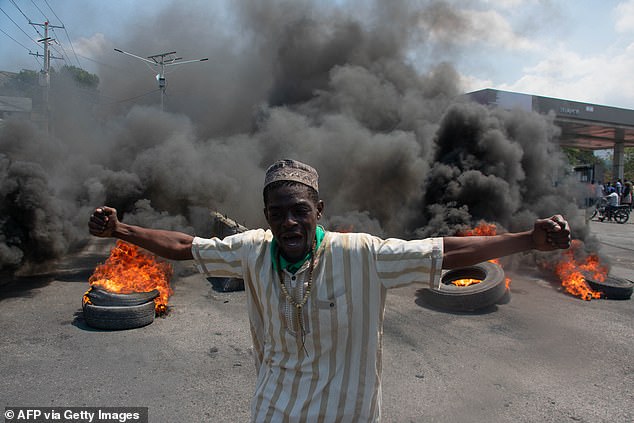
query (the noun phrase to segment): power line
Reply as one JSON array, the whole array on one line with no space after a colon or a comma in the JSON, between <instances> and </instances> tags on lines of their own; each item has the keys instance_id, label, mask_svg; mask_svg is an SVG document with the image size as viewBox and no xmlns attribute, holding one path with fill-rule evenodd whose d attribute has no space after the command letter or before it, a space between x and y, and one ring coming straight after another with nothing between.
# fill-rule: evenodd
<instances>
[{"instance_id":1,"label":"power line","mask_svg":"<svg viewBox=\"0 0 634 423\"><path fill-rule=\"evenodd\" d=\"M29 23L30 21L30 20L20 8L15 2L14 0L10 0L10 1L18 10L25 18Z\"/></svg>"},{"instance_id":2,"label":"power line","mask_svg":"<svg viewBox=\"0 0 634 423\"><path fill-rule=\"evenodd\" d=\"M29 24L31 24L33 28L40 37L40 38L44 38L44 35L38 30L36 26L32 25L32 21L30 19L22 10L17 4L15 1L16 0L10 0L12 4L16 7L21 14L22 14Z\"/></svg>"},{"instance_id":3,"label":"power line","mask_svg":"<svg viewBox=\"0 0 634 423\"><path fill-rule=\"evenodd\" d=\"M106 106L111 105L122 103L137 99L156 92L161 90L162 89L158 88L137 96L121 100L115 101L111 103L102 104Z\"/></svg>"},{"instance_id":4,"label":"power line","mask_svg":"<svg viewBox=\"0 0 634 423\"><path fill-rule=\"evenodd\" d=\"M48 2L49 1L45 0L44 1L48 7L60 23L62 23L62 27L63 26L63 22L62 21L52 8Z\"/></svg>"},{"instance_id":5,"label":"power line","mask_svg":"<svg viewBox=\"0 0 634 423\"><path fill-rule=\"evenodd\" d=\"M103 94L98 91L87 88L83 88L76 86L69 86L63 88L65 93L71 92L75 92L81 94L75 98L83 102L103 106L110 106L131 101L151 94L155 93L161 89L155 89L129 98L118 100L114 97L108 96ZM98 98L98 101L87 101L86 99L90 97ZM111 100L108 102L101 102L104 100Z\"/></svg>"},{"instance_id":6,"label":"power line","mask_svg":"<svg viewBox=\"0 0 634 423\"><path fill-rule=\"evenodd\" d=\"M47 21L50 21L48 17L46 15L33 0L31 0L32 4L37 8Z\"/></svg>"},{"instance_id":7,"label":"power line","mask_svg":"<svg viewBox=\"0 0 634 423\"><path fill-rule=\"evenodd\" d=\"M39 65L42 67L44 66L43 62L39 60L39 57L34 55L34 58L38 64Z\"/></svg>"},{"instance_id":8,"label":"power line","mask_svg":"<svg viewBox=\"0 0 634 423\"><path fill-rule=\"evenodd\" d=\"M166 85L165 70L166 67L198 62L207 61L208 58L189 60L181 62L182 58L180 57L176 57L176 51L167 52L149 56L146 58L141 57L131 53L115 48L114 50L120 53L142 60L146 65L149 64L160 69L156 77L159 84L159 88L161 92L161 111L164 111L164 101Z\"/></svg>"},{"instance_id":9,"label":"power line","mask_svg":"<svg viewBox=\"0 0 634 423\"><path fill-rule=\"evenodd\" d=\"M66 28L64 24L57 14L55 12L48 2L47 0L44 0L45 4L46 4L53 14L61 24L62 26L62 30L63 28L67 37L67 38L79 67L81 68L81 64L79 60L78 56L74 48L73 44Z\"/></svg>"},{"instance_id":10,"label":"power line","mask_svg":"<svg viewBox=\"0 0 634 423\"><path fill-rule=\"evenodd\" d=\"M18 41L6 32L0 28L0 32L4 33L4 34L15 42L19 45L26 49L29 53L30 54L32 53L30 49L23 44ZM41 67L42 63L39 59L40 58L35 57L36 62L37 62Z\"/></svg>"},{"instance_id":11,"label":"power line","mask_svg":"<svg viewBox=\"0 0 634 423\"><path fill-rule=\"evenodd\" d=\"M40 38L44 38L44 35L34 26L33 25L29 19L29 25L30 23L33 27L33 28L37 33L40 37Z\"/></svg>"},{"instance_id":12,"label":"power line","mask_svg":"<svg viewBox=\"0 0 634 423\"><path fill-rule=\"evenodd\" d=\"M63 57L65 56L64 61L70 64L71 62L70 57L67 52L62 43L58 42L59 38L56 33L54 28L51 29L51 30L55 38L55 39L57 46L52 46L55 51ZM61 54L57 47L58 47L62 50Z\"/></svg>"},{"instance_id":13,"label":"power line","mask_svg":"<svg viewBox=\"0 0 634 423\"><path fill-rule=\"evenodd\" d=\"M6 32L0 28L0 31L6 35L8 37L18 44L24 48L28 51L31 52L31 50L27 47L25 46L10 35Z\"/></svg>"},{"instance_id":14,"label":"power line","mask_svg":"<svg viewBox=\"0 0 634 423\"><path fill-rule=\"evenodd\" d=\"M0 11L2 11L8 19L16 25L29 39L37 45L39 46L36 41L32 39L30 35L23 30L22 27L21 27L0 7Z\"/></svg>"},{"instance_id":15,"label":"power line","mask_svg":"<svg viewBox=\"0 0 634 423\"><path fill-rule=\"evenodd\" d=\"M33 24L32 23L30 19L20 8L15 2L14 0L10 0L13 5L18 9L21 14L22 14L29 24ZM37 28L37 27L32 25L33 28L37 33L40 37L40 38L44 38L44 37Z\"/></svg>"},{"instance_id":16,"label":"power line","mask_svg":"<svg viewBox=\"0 0 634 423\"><path fill-rule=\"evenodd\" d=\"M118 70L122 70L122 68L108 64L87 56L80 54L76 54L80 57L87 60L101 65L106 66L112 69Z\"/></svg>"},{"instance_id":17,"label":"power line","mask_svg":"<svg viewBox=\"0 0 634 423\"><path fill-rule=\"evenodd\" d=\"M59 47L51 45L51 48L57 53L62 56L63 60L69 64L72 62L69 55L66 51L63 45L58 40L57 44ZM22 14L29 24L31 24L40 37L40 38L44 38L44 36L37 28L31 20L17 4L14 0L9 0L18 10ZM63 28L74 52L74 48L66 30L63 24L57 15L48 3L46 4L56 17L62 24L61 28ZM50 21L49 17L45 14L41 8L32 0L31 2L43 16L47 20L45 21ZM59 38L56 33L53 27L51 25L51 29L56 39L59 40ZM75 57L79 66L81 67L79 60L75 53Z\"/></svg>"},{"instance_id":18,"label":"power line","mask_svg":"<svg viewBox=\"0 0 634 423\"><path fill-rule=\"evenodd\" d=\"M56 27L50 26L51 31L55 38L51 39L57 44L57 46L51 44L51 48L60 55L62 56L62 61L63 59L65 63L67 58L70 60L63 47L59 41L59 38L56 33L55 30ZM34 0L31 0L31 2L44 18L46 22L50 23L50 19L35 2ZM33 24L29 19L29 22L42 38L45 38L41 34L37 28L36 24ZM56 47L58 46L62 49L62 52ZM57 28L61 28L58 25Z\"/></svg>"},{"instance_id":19,"label":"power line","mask_svg":"<svg viewBox=\"0 0 634 423\"><path fill-rule=\"evenodd\" d=\"M70 37L67 30L66 31L65 25L63 28L65 32L70 45L76 60L79 66L80 68L81 66L81 65L77 54L75 50Z\"/></svg>"}]
</instances>

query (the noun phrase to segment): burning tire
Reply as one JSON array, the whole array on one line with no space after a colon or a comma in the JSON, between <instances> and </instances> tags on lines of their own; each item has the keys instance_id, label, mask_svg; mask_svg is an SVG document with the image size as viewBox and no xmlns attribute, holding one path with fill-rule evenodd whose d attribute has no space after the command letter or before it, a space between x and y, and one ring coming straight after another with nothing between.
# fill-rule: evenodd
<instances>
[{"instance_id":1,"label":"burning tire","mask_svg":"<svg viewBox=\"0 0 634 423\"><path fill-rule=\"evenodd\" d=\"M441 283L439 288L430 288L422 290L421 295L425 301L436 307L453 311L471 311L491 306L500 300L505 295L506 287L503 269L497 264L489 262L484 262L475 265L449 270L441 277ZM462 279L476 279L482 281L468 286L456 286L451 282Z\"/></svg>"},{"instance_id":2,"label":"burning tire","mask_svg":"<svg viewBox=\"0 0 634 423\"><path fill-rule=\"evenodd\" d=\"M85 294L93 305L102 306L126 306L141 305L153 300L160 295L157 289L147 292L138 292L125 294L113 293L100 288L97 286L92 286L90 290Z\"/></svg>"},{"instance_id":3,"label":"burning tire","mask_svg":"<svg viewBox=\"0 0 634 423\"><path fill-rule=\"evenodd\" d=\"M607 277L605 281L601 282L595 281L587 278L586 281L591 288L604 294L607 299L626 300L630 298L634 289L634 283L630 280L614 277Z\"/></svg>"},{"instance_id":4,"label":"burning tire","mask_svg":"<svg viewBox=\"0 0 634 423\"><path fill-rule=\"evenodd\" d=\"M153 322L155 315L155 305L154 301L150 301L143 304L127 306L100 306L87 303L83 304L83 313L85 321L89 326L100 329L115 330L136 328L148 325Z\"/></svg>"}]
</instances>

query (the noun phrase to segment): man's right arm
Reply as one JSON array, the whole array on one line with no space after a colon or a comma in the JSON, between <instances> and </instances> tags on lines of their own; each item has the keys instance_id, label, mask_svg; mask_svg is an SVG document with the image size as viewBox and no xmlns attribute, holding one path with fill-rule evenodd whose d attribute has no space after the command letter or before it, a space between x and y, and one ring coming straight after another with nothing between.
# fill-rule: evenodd
<instances>
[{"instance_id":1,"label":"man's right arm","mask_svg":"<svg viewBox=\"0 0 634 423\"><path fill-rule=\"evenodd\" d=\"M96 209L91 216L89 222L89 230L91 234L100 237L114 237L136 245L162 257L174 260L189 260L194 258L191 251L193 239L191 235L180 232L145 228L133 225L129 225L119 221L116 213L116 209L104 206Z\"/></svg>"}]
</instances>

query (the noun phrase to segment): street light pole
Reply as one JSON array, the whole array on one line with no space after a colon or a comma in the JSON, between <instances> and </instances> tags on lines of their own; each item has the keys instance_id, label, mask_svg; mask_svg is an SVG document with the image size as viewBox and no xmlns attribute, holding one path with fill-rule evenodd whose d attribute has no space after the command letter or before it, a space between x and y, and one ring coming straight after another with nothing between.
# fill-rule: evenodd
<instances>
[{"instance_id":1,"label":"street light pole","mask_svg":"<svg viewBox=\"0 0 634 423\"><path fill-rule=\"evenodd\" d=\"M159 68L159 72L156 76L161 94L161 111L164 111L164 99L166 87L165 68L168 66L182 65L183 64L206 61L209 59L207 58L197 59L193 60L181 61L183 57L176 57L176 51L157 54L144 58L128 52L115 48L115 51L138 59L150 64L151 65Z\"/></svg>"}]
</instances>

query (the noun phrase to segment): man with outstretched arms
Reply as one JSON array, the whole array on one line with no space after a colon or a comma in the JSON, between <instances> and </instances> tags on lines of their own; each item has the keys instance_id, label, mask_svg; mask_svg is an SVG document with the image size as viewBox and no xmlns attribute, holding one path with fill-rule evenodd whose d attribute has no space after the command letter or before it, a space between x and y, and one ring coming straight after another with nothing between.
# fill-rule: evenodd
<instances>
[{"instance_id":1,"label":"man with outstretched arms","mask_svg":"<svg viewBox=\"0 0 634 423\"><path fill-rule=\"evenodd\" d=\"M178 232L144 228L119 222L115 209L105 206L96 208L89 221L90 234L102 237L115 237L137 245L167 259L182 260L194 259L199 270L207 276L244 278L256 365L257 379L251 407L253 422L380 422L382 330L387 289L417 282L439 281L441 270L470 265L515 253L531 250L549 251L568 248L571 241L569 225L561 215L535 220L533 230L489 236L429 238L420 240L383 239L364 233L339 233L327 231L318 224L324 210L324 202L319 198L318 175L314 168L295 160L286 159L275 162L266 172L263 191L265 217L270 229L251 230L221 239L205 239Z\"/></svg>"}]
</instances>

